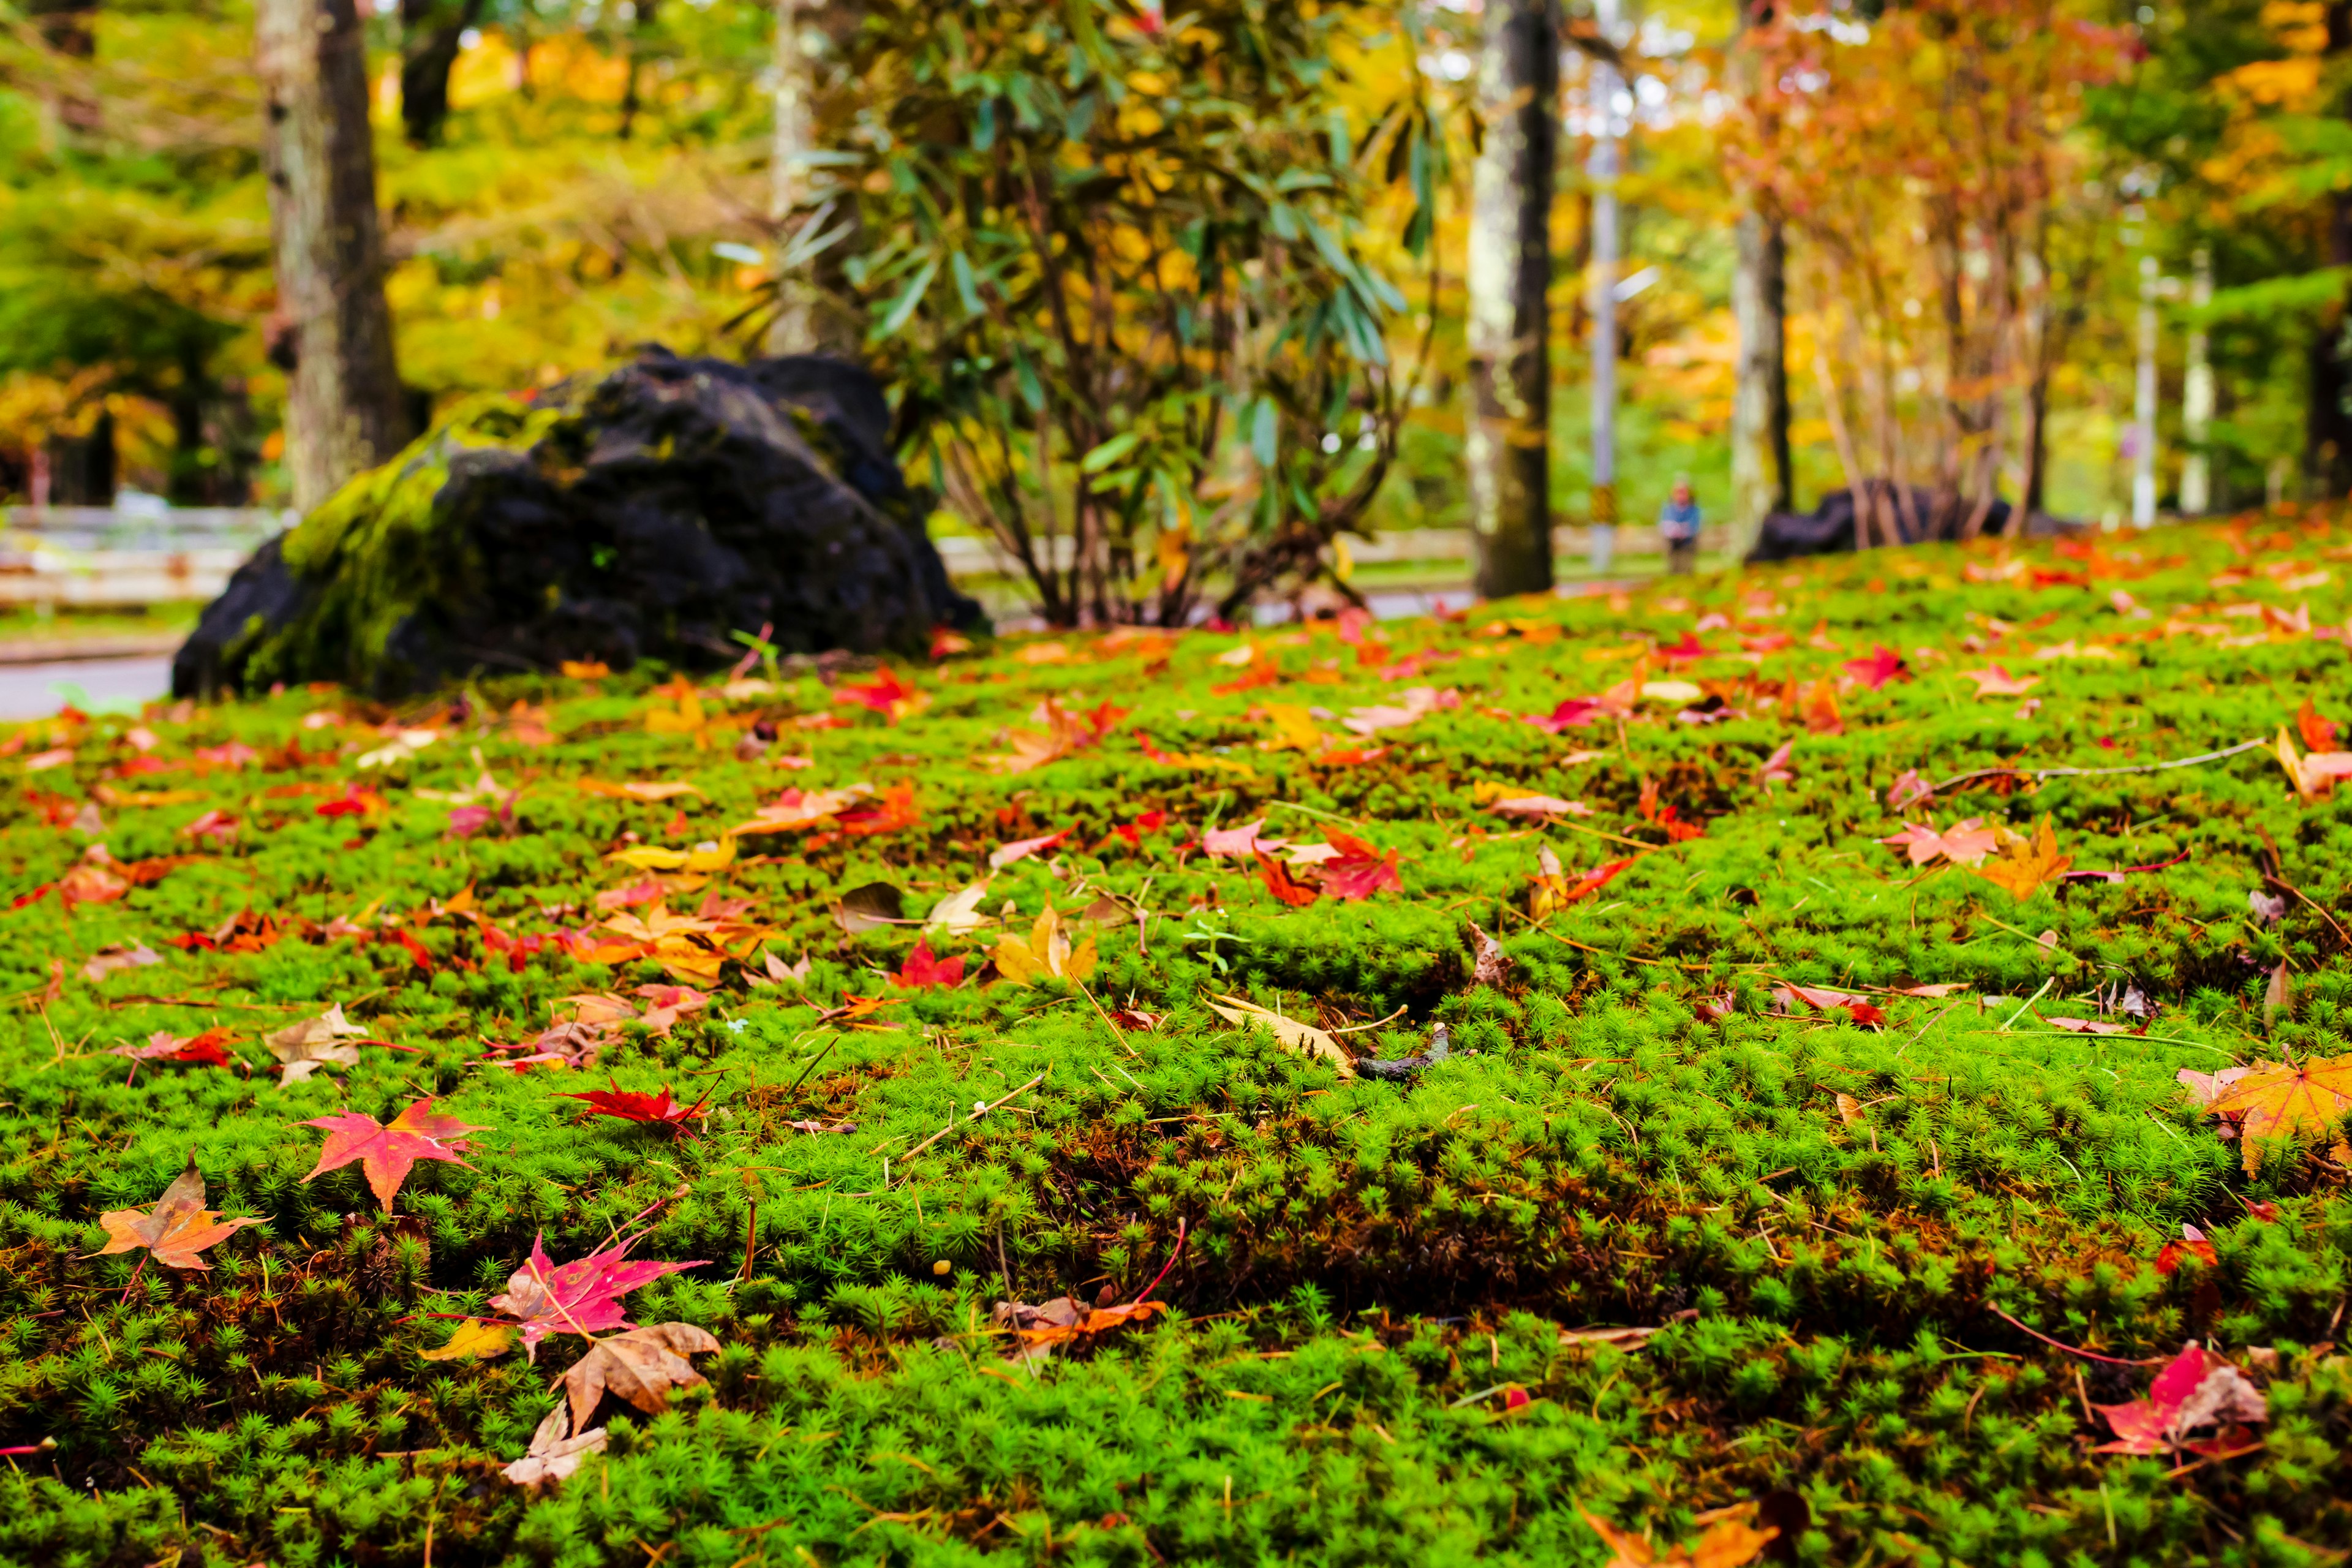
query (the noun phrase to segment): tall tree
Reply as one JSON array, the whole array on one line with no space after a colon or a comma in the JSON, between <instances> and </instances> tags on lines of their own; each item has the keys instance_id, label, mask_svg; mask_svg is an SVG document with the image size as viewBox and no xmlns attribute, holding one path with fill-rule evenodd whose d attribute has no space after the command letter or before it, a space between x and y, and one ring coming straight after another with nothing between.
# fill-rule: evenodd
<instances>
[{"instance_id":1,"label":"tall tree","mask_svg":"<svg viewBox=\"0 0 2352 1568\"><path fill-rule=\"evenodd\" d=\"M1476 590L1486 598L1547 591L1553 585L1549 485L1550 214L1556 178L1559 33L1552 0L1487 0L1479 79L1479 112L1484 140L1475 171L1468 248L1466 333L1474 397L1466 442Z\"/></svg>"},{"instance_id":2,"label":"tall tree","mask_svg":"<svg viewBox=\"0 0 2352 1568\"><path fill-rule=\"evenodd\" d=\"M2312 493L2340 499L2352 489L2352 356L2347 356L2346 311L2341 305L2321 313L2308 349L2309 398L2307 405L2305 469ZM2332 268L2352 267L2352 192L2337 184L2328 191L2325 214L2326 263ZM2352 53L2352 0L2328 0L2323 13L2326 33L2323 79L2333 79L2338 62ZM2345 113L2350 95L2339 93L2335 110Z\"/></svg>"},{"instance_id":3,"label":"tall tree","mask_svg":"<svg viewBox=\"0 0 2352 1568\"><path fill-rule=\"evenodd\" d=\"M449 110L449 78L467 29L477 25L485 0L401 0L401 111L407 141L419 148L437 143Z\"/></svg>"},{"instance_id":4,"label":"tall tree","mask_svg":"<svg viewBox=\"0 0 2352 1568\"><path fill-rule=\"evenodd\" d=\"M377 211L362 32L352 0L260 0L256 14L257 67L266 99L266 162L278 304L278 354L292 361L286 432L296 506L308 511L351 476L390 457L405 439L404 420L383 283L385 261Z\"/></svg>"},{"instance_id":5,"label":"tall tree","mask_svg":"<svg viewBox=\"0 0 2352 1568\"><path fill-rule=\"evenodd\" d=\"M1731 430L1732 522L1740 555L1752 546L1767 513L1793 509L1793 488L1789 435L1789 393L1785 353L1786 233L1779 215L1759 193L1751 193L1747 209L1737 218L1732 302L1738 342ZM1739 30L1771 21L1774 8L1769 0L1741 0ZM1749 89L1756 61L1748 50L1734 55L1735 87L1742 96Z\"/></svg>"}]
</instances>

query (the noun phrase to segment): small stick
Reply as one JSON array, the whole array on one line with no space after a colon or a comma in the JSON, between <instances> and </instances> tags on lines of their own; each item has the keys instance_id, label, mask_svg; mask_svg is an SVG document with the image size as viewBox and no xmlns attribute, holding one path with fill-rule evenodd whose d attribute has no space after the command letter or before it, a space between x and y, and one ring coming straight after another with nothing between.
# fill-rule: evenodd
<instances>
[{"instance_id":1,"label":"small stick","mask_svg":"<svg viewBox=\"0 0 2352 1568\"><path fill-rule=\"evenodd\" d=\"M1988 1310L2020 1331L2039 1341L2071 1354L2110 1364L2127 1366L2145 1366L2163 1364L2168 1358L2162 1357L2136 1360L2111 1357L2074 1347L2033 1330L1988 1300L1983 1304Z\"/></svg>"},{"instance_id":2,"label":"small stick","mask_svg":"<svg viewBox=\"0 0 2352 1568\"><path fill-rule=\"evenodd\" d=\"M2231 757L2268 745L2269 742L2257 738L2215 752L2153 763L2097 768L2057 767L2040 769L1996 768L1979 770L1956 776L1933 785L1933 793L1940 793L1978 779L2000 777L2024 777L2038 781L2056 777L2082 777L2144 773L2190 766Z\"/></svg>"},{"instance_id":3,"label":"small stick","mask_svg":"<svg viewBox=\"0 0 2352 1568\"><path fill-rule=\"evenodd\" d=\"M2321 914L2348 948L2352 948L2352 934L2347 934L2328 910L2297 888L2282 878L2265 873L2263 879L2274 887L2293 894Z\"/></svg>"},{"instance_id":4,"label":"small stick","mask_svg":"<svg viewBox=\"0 0 2352 1568\"><path fill-rule=\"evenodd\" d=\"M1003 1105L1041 1082L1047 1073L1041 1071L1030 1079L996 1101L987 1103L967 1119L967 1122ZM957 1124L950 1120L950 1123L898 1158L901 1166L953 1130Z\"/></svg>"}]
</instances>

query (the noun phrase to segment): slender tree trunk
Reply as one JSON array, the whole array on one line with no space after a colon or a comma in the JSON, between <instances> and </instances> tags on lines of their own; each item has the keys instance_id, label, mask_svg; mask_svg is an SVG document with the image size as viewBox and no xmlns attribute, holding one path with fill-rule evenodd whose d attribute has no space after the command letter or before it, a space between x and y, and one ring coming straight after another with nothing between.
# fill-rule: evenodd
<instances>
[{"instance_id":1,"label":"slender tree trunk","mask_svg":"<svg viewBox=\"0 0 2352 1568\"><path fill-rule=\"evenodd\" d=\"M2346 352L2347 308L2342 304L2323 315L2308 349L2309 400L2307 406L2305 467L2309 483L2322 496L2341 497L2352 489L2352 411L2347 411L2347 399L2352 397L2352 367ZM2329 194L2326 235L2327 259L2330 266L2352 266L2352 192L2338 190ZM2324 11L2327 58L2333 61L2352 51L2352 0L2328 0Z\"/></svg>"},{"instance_id":2,"label":"slender tree trunk","mask_svg":"<svg viewBox=\"0 0 2352 1568\"><path fill-rule=\"evenodd\" d=\"M352 0L261 0L257 9L257 68L266 96L266 162L283 347L293 354L287 421L289 455L296 505L308 511L353 475L392 456L405 440L404 421L383 284L385 263L376 208L362 32Z\"/></svg>"},{"instance_id":3,"label":"slender tree trunk","mask_svg":"<svg viewBox=\"0 0 2352 1568\"><path fill-rule=\"evenodd\" d=\"M820 84L807 39L819 28L832 36L836 48L845 46L861 22L861 8L850 0L775 0L770 217L778 253L776 308L764 334L763 350L772 354L822 353L854 358L861 349L865 321L853 302L842 271L841 258L856 251L858 216L853 196L817 179L812 155L818 151L817 106Z\"/></svg>"},{"instance_id":4,"label":"slender tree trunk","mask_svg":"<svg viewBox=\"0 0 2352 1568\"><path fill-rule=\"evenodd\" d=\"M1474 399L1465 449L1471 499L1476 591L1488 598L1549 591L1553 583L1549 486L1549 220L1557 159L1558 37L1551 0L1488 0L1478 91L1485 142L1475 171L1468 259L1468 342Z\"/></svg>"},{"instance_id":5,"label":"slender tree trunk","mask_svg":"<svg viewBox=\"0 0 2352 1568\"><path fill-rule=\"evenodd\" d=\"M451 70L461 49L464 33L478 23L484 0L401 0L401 110L406 140L419 148L438 143L449 109L448 84Z\"/></svg>"},{"instance_id":6,"label":"slender tree trunk","mask_svg":"<svg viewBox=\"0 0 2352 1568\"><path fill-rule=\"evenodd\" d=\"M1752 547L1766 513L1791 510L1792 489L1789 440L1789 395L1785 351L1785 235L1779 222L1753 211L1741 216L1736 229L1737 255L1732 297L1738 342L1732 426L1733 521L1738 551L1742 557Z\"/></svg>"}]
</instances>

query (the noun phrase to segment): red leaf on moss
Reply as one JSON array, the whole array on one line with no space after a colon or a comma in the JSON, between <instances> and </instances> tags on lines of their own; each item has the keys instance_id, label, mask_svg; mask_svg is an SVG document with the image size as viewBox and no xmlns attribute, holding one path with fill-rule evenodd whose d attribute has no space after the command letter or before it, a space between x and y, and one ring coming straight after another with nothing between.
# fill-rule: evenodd
<instances>
[{"instance_id":1,"label":"red leaf on moss","mask_svg":"<svg viewBox=\"0 0 2352 1568\"><path fill-rule=\"evenodd\" d=\"M1339 858L1324 862L1322 868L1322 889L1342 902L1368 899L1382 889L1402 890L1397 851L1389 851L1384 855L1367 842L1342 832L1333 831L1327 834L1327 841L1339 852Z\"/></svg>"},{"instance_id":2,"label":"red leaf on moss","mask_svg":"<svg viewBox=\"0 0 2352 1568\"><path fill-rule=\"evenodd\" d=\"M1847 661L1842 667L1845 672L1874 691L1880 689L1895 679L1909 678L1909 669L1901 656L1881 645L1874 644L1872 654L1868 658Z\"/></svg>"},{"instance_id":3,"label":"red leaf on moss","mask_svg":"<svg viewBox=\"0 0 2352 1568\"><path fill-rule=\"evenodd\" d=\"M562 1266L555 1266L543 1248L543 1237L535 1237L533 1252L524 1267L510 1276L507 1290L490 1299L489 1305L509 1314L520 1326L528 1358L534 1360L537 1343L550 1333L569 1332L590 1336L613 1329L632 1327L617 1298L666 1276L703 1266L706 1259L677 1263L626 1260L627 1251L645 1233L621 1238L614 1246Z\"/></svg>"},{"instance_id":4,"label":"red leaf on moss","mask_svg":"<svg viewBox=\"0 0 2352 1568\"><path fill-rule=\"evenodd\" d=\"M2307 752L2330 752L2336 749L2335 742L2339 728L2337 723L2320 715L2310 700L2305 699L2296 715L2296 725Z\"/></svg>"},{"instance_id":5,"label":"red leaf on moss","mask_svg":"<svg viewBox=\"0 0 2352 1568\"><path fill-rule=\"evenodd\" d=\"M708 1115L707 1096L689 1105L674 1101L668 1085L656 1094L619 1090L615 1079L613 1088L604 1091L569 1092L559 1097L577 1099L588 1104L593 1113L625 1121L666 1124L677 1133L692 1135L691 1121Z\"/></svg>"},{"instance_id":6,"label":"red leaf on moss","mask_svg":"<svg viewBox=\"0 0 2352 1568\"><path fill-rule=\"evenodd\" d=\"M892 785L882 800L840 812L834 821L839 831L849 836L870 836L904 830L919 823L920 816L912 783L902 783Z\"/></svg>"},{"instance_id":7,"label":"red leaf on moss","mask_svg":"<svg viewBox=\"0 0 2352 1568\"><path fill-rule=\"evenodd\" d=\"M844 684L834 689L833 699L835 703L849 703L866 707L887 717L894 717L894 709L916 696L916 689L887 667L878 671L876 680L864 684Z\"/></svg>"},{"instance_id":8,"label":"red leaf on moss","mask_svg":"<svg viewBox=\"0 0 2352 1568\"><path fill-rule=\"evenodd\" d=\"M181 1063L189 1065L228 1066L230 1058L221 1047L236 1037L228 1030L212 1027L194 1037L183 1037L171 1035L168 1031L154 1031L144 1047L127 1044L110 1048L110 1053L140 1061Z\"/></svg>"},{"instance_id":9,"label":"red leaf on moss","mask_svg":"<svg viewBox=\"0 0 2352 1568\"><path fill-rule=\"evenodd\" d=\"M414 1102L390 1123L382 1124L360 1112L309 1120L299 1124L320 1128L330 1133L316 1165L304 1181L355 1162L362 1163L367 1181L388 1214L415 1162L424 1158L465 1165L459 1155L469 1148L462 1135L487 1129L464 1123L456 1118L431 1112L432 1098Z\"/></svg>"},{"instance_id":10,"label":"red leaf on moss","mask_svg":"<svg viewBox=\"0 0 2352 1568\"><path fill-rule=\"evenodd\" d=\"M2212 1244L2203 1232L2194 1226L2183 1223L2182 1237L2179 1241L2168 1241L2161 1247L2155 1261L2155 1267L2159 1274L2168 1276L2176 1272L2183 1257L2194 1256L2210 1267L2218 1266L2218 1255Z\"/></svg>"},{"instance_id":11,"label":"red leaf on moss","mask_svg":"<svg viewBox=\"0 0 2352 1568\"><path fill-rule=\"evenodd\" d=\"M2242 1423L2267 1420L2264 1395L2237 1368L2193 1342L2155 1376L2147 1397L2123 1405L2095 1406L2115 1434L2115 1440L2095 1447L2096 1452L2156 1455L2180 1448L2212 1454L2240 1450L2248 1446ZM2222 1427L2220 1436L2187 1441L2187 1432L2207 1425Z\"/></svg>"},{"instance_id":12,"label":"red leaf on moss","mask_svg":"<svg viewBox=\"0 0 2352 1568\"><path fill-rule=\"evenodd\" d=\"M965 958L960 954L940 961L933 954L926 940L919 939L914 948L898 971L891 976L893 983L902 988L954 987L961 984L965 972Z\"/></svg>"}]
</instances>

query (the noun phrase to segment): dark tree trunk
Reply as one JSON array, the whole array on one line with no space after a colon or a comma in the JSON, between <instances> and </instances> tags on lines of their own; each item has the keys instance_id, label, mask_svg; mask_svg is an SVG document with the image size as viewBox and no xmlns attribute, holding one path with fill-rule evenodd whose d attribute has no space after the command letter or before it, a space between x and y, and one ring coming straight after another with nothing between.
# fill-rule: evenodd
<instances>
[{"instance_id":1,"label":"dark tree trunk","mask_svg":"<svg viewBox=\"0 0 2352 1568\"><path fill-rule=\"evenodd\" d=\"M1551 0L1488 0L1479 93L1484 142L1475 171L1468 262L1469 315L1467 326L1474 401L1466 445L1477 592L1487 598L1549 591L1553 584L1549 496L1550 214L1556 174L1559 104L1559 29Z\"/></svg>"},{"instance_id":2,"label":"dark tree trunk","mask_svg":"<svg viewBox=\"0 0 2352 1568\"><path fill-rule=\"evenodd\" d=\"M478 22L484 0L403 0L400 8L402 31L401 109L406 140L419 148L438 143L449 109L448 78L461 48L464 32Z\"/></svg>"},{"instance_id":3,"label":"dark tree trunk","mask_svg":"<svg viewBox=\"0 0 2352 1568\"><path fill-rule=\"evenodd\" d=\"M100 411L86 436L49 436L46 445L49 479L48 504L60 506L106 507L112 503L117 487L116 428L111 412Z\"/></svg>"},{"instance_id":4,"label":"dark tree trunk","mask_svg":"<svg viewBox=\"0 0 2352 1568\"><path fill-rule=\"evenodd\" d=\"M375 198L363 38L352 0L260 0L257 13L257 66L266 98L266 158L278 300L275 351L292 359L286 425L295 503L307 512L353 475L394 455L406 437L384 285L385 265Z\"/></svg>"},{"instance_id":5,"label":"dark tree trunk","mask_svg":"<svg viewBox=\"0 0 2352 1568\"><path fill-rule=\"evenodd\" d=\"M2309 484L2321 495L2337 499L2352 489L2352 412L2347 412L2347 400L2352 394L2352 363L2347 363L2346 307L2340 304L2322 316L2308 349L2308 403L2306 423L2305 469ZM2326 238L2327 263L2336 267L2352 265L2352 193L2338 190L2330 194ZM2352 51L2352 0L2328 0L2324 14L2326 34L2326 54L2331 60Z\"/></svg>"}]
</instances>

